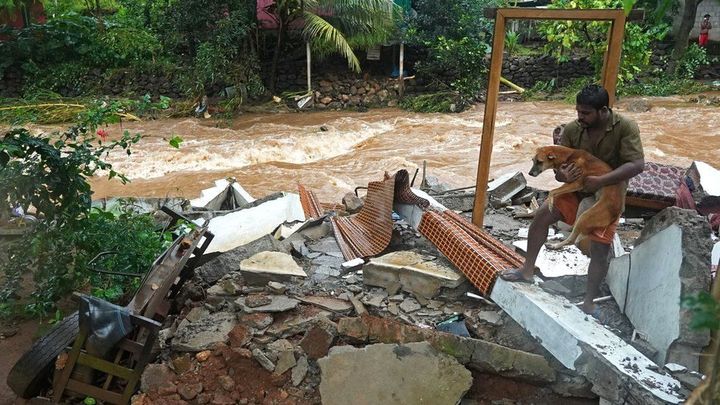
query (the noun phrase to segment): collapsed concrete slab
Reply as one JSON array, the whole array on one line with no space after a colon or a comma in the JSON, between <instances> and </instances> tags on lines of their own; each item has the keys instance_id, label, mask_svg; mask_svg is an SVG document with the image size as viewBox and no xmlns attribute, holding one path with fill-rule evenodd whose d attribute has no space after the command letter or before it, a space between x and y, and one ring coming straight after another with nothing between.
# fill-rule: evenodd
<instances>
[{"instance_id":1,"label":"collapsed concrete slab","mask_svg":"<svg viewBox=\"0 0 720 405\"><path fill-rule=\"evenodd\" d=\"M250 257L240 262L239 269L245 281L248 285L259 286L264 286L271 281L288 281L293 277L307 277L307 275L288 253L269 251L265 251L257 253Z\"/></svg>"},{"instance_id":2,"label":"collapsed concrete slab","mask_svg":"<svg viewBox=\"0 0 720 405\"><path fill-rule=\"evenodd\" d=\"M463 275L452 268L427 258L415 252L409 251L401 251L387 254L383 256L371 259L363 268L363 280L366 285L376 286L388 289L393 288L399 284L402 290L430 299L436 296L442 287L454 288L459 286L466 279Z\"/></svg>"},{"instance_id":3,"label":"collapsed concrete slab","mask_svg":"<svg viewBox=\"0 0 720 405\"><path fill-rule=\"evenodd\" d=\"M206 285L212 285L228 273L240 270L240 263L244 260L260 252L267 251L277 251L289 253L289 246L283 243L278 241L269 235L264 236L251 242L228 251L221 254L216 253L214 258L195 269L195 273L200 280ZM210 257L213 255L204 255L203 257Z\"/></svg>"},{"instance_id":4,"label":"collapsed concrete slab","mask_svg":"<svg viewBox=\"0 0 720 405\"><path fill-rule=\"evenodd\" d=\"M709 344L710 335L708 330L697 330L690 328L692 313L681 305L682 299L702 291L710 291L710 250L712 246L709 236L709 226L706 220L693 211L672 207L661 212L647 223L631 253L611 261L607 282L616 301L633 325L658 352L654 360L660 364L669 362L678 363L693 370L698 370L699 353Z\"/></svg>"},{"instance_id":5,"label":"collapsed concrete slab","mask_svg":"<svg viewBox=\"0 0 720 405\"><path fill-rule=\"evenodd\" d=\"M526 188L527 182L524 176L521 172L510 172L512 173L507 173L496 179L488 183L487 193L489 202L494 208L510 205L513 197L524 189Z\"/></svg>"},{"instance_id":6,"label":"collapsed concrete slab","mask_svg":"<svg viewBox=\"0 0 720 405\"><path fill-rule=\"evenodd\" d=\"M495 284L490 297L517 322L534 337L562 364L569 369L574 370L588 379L593 385L593 392L612 403L649 404L681 403L683 399L679 392L681 386L680 382L669 376L658 372L656 364L612 333L565 298L552 295L533 285L521 283L513 283L498 279Z\"/></svg>"},{"instance_id":7,"label":"collapsed concrete slab","mask_svg":"<svg viewBox=\"0 0 720 405\"><path fill-rule=\"evenodd\" d=\"M361 343L403 343L427 341L436 349L454 357L462 364L477 371L492 373L536 383L550 383L555 381L556 377L555 371L543 356L536 354L513 349L483 340L464 337L448 333L427 329L423 329L386 318L380 318L366 315L359 317L341 318L338 323L338 334L342 335L354 342Z\"/></svg>"},{"instance_id":8,"label":"collapsed concrete slab","mask_svg":"<svg viewBox=\"0 0 720 405\"><path fill-rule=\"evenodd\" d=\"M226 179L215 180L215 186L201 191L200 197L190 201L191 206L195 208L201 208L209 210L224 210L238 208L245 206L255 200L244 188L234 181L231 182Z\"/></svg>"},{"instance_id":9,"label":"collapsed concrete slab","mask_svg":"<svg viewBox=\"0 0 720 405\"><path fill-rule=\"evenodd\" d=\"M273 232L278 226L286 222L305 221L305 217L298 194L284 193L275 198L264 202L258 205L250 207L221 216L210 219L209 229L215 236L205 253L224 252L253 241Z\"/></svg>"},{"instance_id":10,"label":"collapsed concrete slab","mask_svg":"<svg viewBox=\"0 0 720 405\"><path fill-rule=\"evenodd\" d=\"M195 316L187 318L181 321L171 343L172 349L178 351L197 352L211 348L216 343L225 343L229 339L228 335L237 323L236 314L228 312L219 312L211 314L205 311Z\"/></svg>"},{"instance_id":11,"label":"collapsed concrete slab","mask_svg":"<svg viewBox=\"0 0 720 405\"><path fill-rule=\"evenodd\" d=\"M436 195L435 198L439 203L451 210L464 212L473 210L475 197L476 193L473 191L457 191L459 192L445 193L440 195Z\"/></svg>"},{"instance_id":12,"label":"collapsed concrete slab","mask_svg":"<svg viewBox=\"0 0 720 405\"><path fill-rule=\"evenodd\" d=\"M542 246L536 261L536 265L541 271L543 276L552 278L570 275L586 275L590 259L581 252L575 245L568 246L560 250L552 250ZM514 241L512 245L524 254L527 249L527 240Z\"/></svg>"},{"instance_id":13,"label":"collapsed concrete slab","mask_svg":"<svg viewBox=\"0 0 720 405\"><path fill-rule=\"evenodd\" d=\"M412 405L421 404L457 404L472 385L472 374L449 355L437 352L427 342L402 345L392 344L380 344L357 348L350 346L337 346L332 348L328 356L317 360L321 370L320 394L324 405L345 404L351 399L352 403L360 405L365 404L370 405L391 403Z\"/></svg>"}]
</instances>

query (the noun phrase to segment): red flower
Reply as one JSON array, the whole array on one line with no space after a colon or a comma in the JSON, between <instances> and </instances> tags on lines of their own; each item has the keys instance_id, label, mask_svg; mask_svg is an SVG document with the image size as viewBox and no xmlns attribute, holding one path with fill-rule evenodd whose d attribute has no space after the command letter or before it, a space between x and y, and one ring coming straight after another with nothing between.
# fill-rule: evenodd
<instances>
[{"instance_id":1,"label":"red flower","mask_svg":"<svg viewBox=\"0 0 720 405\"><path fill-rule=\"evenodd\" d=\"M108 137L108 132L103 129L98 129L96 133L101 140L102 141L106 141Z\"/></svg>"}]
</instances>

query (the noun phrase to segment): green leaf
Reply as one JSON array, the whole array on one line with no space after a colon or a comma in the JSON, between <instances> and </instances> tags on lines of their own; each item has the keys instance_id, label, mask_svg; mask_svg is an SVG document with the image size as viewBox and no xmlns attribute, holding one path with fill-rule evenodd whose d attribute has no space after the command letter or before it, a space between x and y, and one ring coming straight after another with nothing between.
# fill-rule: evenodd
<instances>
[{"instance_id":1,"label":"green leaf","mask_svg":"<svg viewBox=\"0 0 720 405\"><path fill-rule=\"evenodd\" d=\"M174 148L179 149L180 145L183 141L183 140L180 136L176 135L174 135L169 141L169 145Z\"/></svg>"}]
</instances>

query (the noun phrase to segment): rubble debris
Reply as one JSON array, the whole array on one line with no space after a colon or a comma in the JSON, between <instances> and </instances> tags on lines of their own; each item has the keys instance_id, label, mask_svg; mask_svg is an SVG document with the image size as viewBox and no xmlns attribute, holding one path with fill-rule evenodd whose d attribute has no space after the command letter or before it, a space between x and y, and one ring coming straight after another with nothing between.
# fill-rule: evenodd
<instances>
[{"instance_id":1,"label":"rubble debris","mask_svg":"<svg viewBox=\"0 0 720 405\"><path fill-rule=\"evenodd\" d=\"M255 199L239 184L232 179L221 179L215 181L215 185L210 188L202 190L200 197L189 201L192 208L200 208L215 211L237 209L255 201Z\"/></svg>"},{"instance_id":2,"label":"rubble debris","mask_svg":"<svg viewBox=\"0 0 720 405\"><path fill-rule=\"evenodd\" d=\"M414 326L403 324L397 321L365 315L360 317L348 318L341 318L338 322L338 334L359 343L372 343L376 342L405 344L411 342L427 341L437 350L453 356L461 363L472 369L520 379L525 381L541 383L549 383L555 381L555 371L543 356L536 354L513 349L479 339L468 338L429 329L422 329Z\"/></svg>"},{"instance_id":3,"label":"rubble debris","mask_svg":"<svg viewBox=\"0 0 720 405\"><path fill-rule=\"evenodd\" d=\"M317 296L308 296L304 297L297 297L297 299L303 302L312 304L324 309L337 313L347 313L353 308L351 303L337 298Z\"/></svg>"},{"instance_id":4,"label":"rubble debris","mask_svg":"<svg viewBox=\"0 0 720 405\"><path fill-rule=\"evenodd\" d=\"M351 397L353 403L370 405L387 403L390 397L395 404L457 404L472 385L471 373L450 356L438 352L426 342L403 344L377 344L358 349L350 346L341 346L333 347L328 356L318 360L321 372L320 394L324 405L345 404Z\"/></svg>"},{"instance_id":5,"label":"rubble debris","mask_svg":"<svg viewBox=\"0 0 720 405\"><path fill-rule=\"evenodd\" d=\"M300 345L309 358L316 360L327 355L327 354L334 342L336 335L328 328L316 325L307 331L300 343Z\"/></svg>"},{"instance_id":6,"label":"rubble debris","mask_svg":"<svg viewBox=\"0 0 720 405\"><path fill-rule=\"evenodd\" d=\"M114 197L110 198L103 198L92 201L92 207L116 213L123 211L127 211L139 214L146 213L153 213L158 211L165 206L177 212L185 211L190 207L189 201L183 198L171 197L162 198L152 197Z\"/></svg>"},{"instance_id":7,"label":"rubble debris","mask_svg":"<svg viewBox=\"0 0 720 405\"><path fill-rule=\"evenodd\" d=\"M660 364L673 361L696 371L699 366L698 354L709 344L709 331L690 328L692 313L681 305L682 298L710 289L710 249L712 245L709 236L709 226L706 220L694 211L671 207L662 211L648 222L631 253L611 261L607 282L620 309L658 352L654 360Z\"/></svg>"},{"instance_id":8,"label":"rubble debris","mask_svg":"<svg viewBox=\"0 0 720 405\"><path fill-rule=\"evenodd\" d=\"M294 277L307 277L307 274L296 264L291 255L286 253L270 251L264 251L255 254L249 258L245 259L240 262L239 270L247 284L253 286L263 286L272 281L287 281Z\"/></svg>"},{"instance_id":9,"label":"rubble debris","mask_svg":"<svg viewBox=\"0 0 720 405\"><path fill-rule=\"evenodd\" d=\"M399 285L402 290L411 293L430 299L437 295L442 287L456 288L465 280L464 276L450 267L412 251L401 251L390 253L379 257L373 258L363 267L363 282L367 285L380 287L388 289L395 285Z\"/></svg>"},{"instance_id":10,"label":"rubble debris","mask_svg":"<svg viewBox=\"0 0 720 405\"><path fill-rule=\"evenodd\" d=\"M289 253L288 246L276 240L268 234L258 239L218 255L206 263L195 269L196 277L205 285L213 285L224 276L231 272L239 270L242 261L258 253L265 251L277 251Z\"/></svg>"},{"instance_id":11,"label":"rubble debris","mask_svg":"<svg viewBox=\"0 0 720 405\"><path fill-rule=\"evenodd\" d=\"M313 191L306 189L302 184L298 184L298 188L301 205L304 213L307 218L319 218L323 215L323 211L318 200Z\"/></svg>"},{"instance_id":12,"label":"rubble debris","mask_svg":"<svg viewBox=\"0 0 720 405\"><path fill-rule=\"evenodd\" d=\"M278 226L286 222L305 221L305 217L298 194L280 193L262 200L256 201L257 205L251 206L220 216L216 216L210 220L209 229L215 236L208 248L206 253L219 252L224 252L253 241L273 232Z\"/></svg>"},{"instance_id":13,"label":"rubble debris","mask_svg":"<svg viewBox=\"0 0 720 405\"><path fill-rule=\"evenodd\" d=\"M476 194L474 191L463 191L451 192L435 195L434 197L436 201L448 209L464 212L472 211L474 207L474 202Z\"/></svg>"},{"instance_id":14,"label":"rubble debris","mask_svg":"<svg viewBox=\"0 0 720 405\"><path fill-rule=\"evenodd\" d=\"M273 281L269 281L271 282L268 282L268 287L271 292L275 294L284 294L287 289L287 287L285 284Z\"/></svg>"},{"instance_id":15,"label":"rubble debris","mask_svg":"<svg viewBox=\"0 0 720 405\"><path fill-rule=\"evenodd\" d=\"M527 182L524 176L521 172L516 172L512 173L507 173L496 179L488 183L487 193L490 205L495 208L503 207L511 204L512 198L526 187Z\"/></svg>"},{"instance_id":16,"label":"rubble debris","mask_svg":"<svg viewBox=\"0 0 720 405\"><path fill-rule=\"evenodd\" d=\"M265 298L270 298L270 302L266 304L252 307L247 302L249 297L241 297L236 300L235 303L244 313L267 312L271 313L278 312L284 312L293 309L298 305L300 301L283 295L272 295Z\"/></svg>"},{"instance_id":17,"label":"rubble debris","mask_svg":"<svg viewBox=\"0 0 720 405\"><path fill-rule=\"evenodd\" d=\"M224 343L228 341L228 335L233 329L237 323L236 314L228 312L218 312L205 316L200 316L193 321L187 319L183 319L178 326L178 328L172 340L171 346L173 350L181 352L199 352L211 348L213 344L220 342Z\"/></svg>"},{"instance_id":18,"label":"rubble debris","mask_svg":"<svg viewBox=\"0 0 720 405\"><path fill-rule=\"evenodd\" d=\"M363 206L363 201L357 196L353 192L349 192L344 195L342 199L342 203L345 207L346 211L350 214L358 213Z\"/></svg>"},{"instance_id":19,"label":"rubble debris","mask_svg":"<svg viewBox=\"0 0 720 405\"><path fill-rule=\"evenodd\" d=\"M579 309L564 298L551 295L536 286L518 283L510 283L498 278L490 297L517 322L528 331L562 364L570 370L576 370L593 384L593 393L614 403L621 403L627 397L636 398L640 403L653 404L680 403L684 400L680 393L680 383L671 377L648 368L654 363Z\"/></svg>"},{"instance_id":20,"label":"rubble debris","mask_svg":"<svg viewBox=\"0 0 720 405\"><path fill-rule=\"evenodd\" d=\"M301 384L307 374L309 368L309 364L306 356L301 356L297 361L296 365L292 370L291 378L293 386L297 386Z\"/></svg>"},{"instance_id":21,"label":"rubble debris","mask_svg":"<svg viewBox=\"0 0 720 405\"><path fill-rule=\"evenodd\" d=\"M357 258L352 260L344 262L341 265L342 270L346 272L359 270L365 263L365 261L361 258Z\"/></svg>"},{"instance_id":22,"label":"rubble debris","mask_svg":"<svg viewBox=\"0 0 720 405\"><path fill-rule=\"evenodd\" d=\"M590 259L581 252L575 245L567 246L560 250L551 250L542 245L536 261L536 265L540 270L544 277L550 278L559 277L570 275L586 275ZM513 245L521 252L525 253L527 249L527 240L513 241Z\"/></svg>"}]
</instances>

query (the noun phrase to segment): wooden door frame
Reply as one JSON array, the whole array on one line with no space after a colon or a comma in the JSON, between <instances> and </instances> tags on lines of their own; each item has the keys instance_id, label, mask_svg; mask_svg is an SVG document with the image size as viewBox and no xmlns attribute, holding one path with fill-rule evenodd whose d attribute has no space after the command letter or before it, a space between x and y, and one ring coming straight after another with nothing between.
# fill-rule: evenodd
<instances>
[{"instance_id":1,"label":"wooden door frame","mask_svg":"<svg viewBox=\"0 0 720 405\"><path fill-rule=\"evenodd\" d=\"M503 57L506 21L510 19L537 20L563 20L608 21L612 23L608 35L608 48L605 53L603 67L601 76L602 84L609 93L611 107L614 102L621 55L625 24L629 20L643 20L644 10L633 10L627 17L622 9L575 9L571 10L561 9L531 8L492 8L485 11L486 18L495 18L495 24L485 107L481 142L476 181L476 194L473 211L473 223L479 227L483 225L487 194L487 188L493 144L493 139Z\"/></svg>"}]
</instances>

